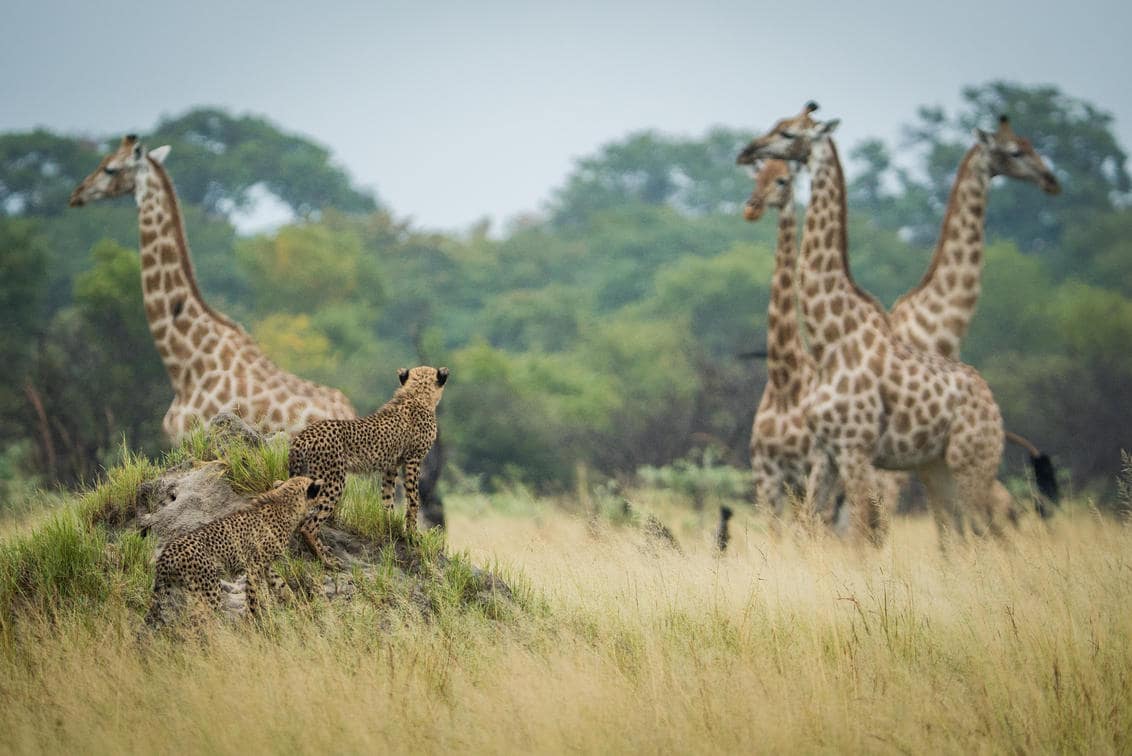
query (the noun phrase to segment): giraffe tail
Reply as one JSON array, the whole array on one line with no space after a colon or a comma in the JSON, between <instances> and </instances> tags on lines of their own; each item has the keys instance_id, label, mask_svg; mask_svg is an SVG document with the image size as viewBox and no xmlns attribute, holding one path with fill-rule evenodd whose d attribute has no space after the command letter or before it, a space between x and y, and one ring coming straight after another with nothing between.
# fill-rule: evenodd
<instances>
[{"instance_id":1,"label":"giraffe tail","mask_svg":"<svg viewBox=\"0 0 1132 756\"><path fill-rule=\"evenodd\" d=\"M1056 471L1051 458L1030 441L1017 433L1006 431L1005 436L1008 441L1022 447L1029 453L1031 465L1035 476L1035 483L1040 494L1054 504L1058 504L1060 500L1060 493L1056 475ZM1044 501L1039 500L1036 506L1039 515L1044 519L1052 516L1052 512L1046 507Z\"/></svg>"}]
</instances>

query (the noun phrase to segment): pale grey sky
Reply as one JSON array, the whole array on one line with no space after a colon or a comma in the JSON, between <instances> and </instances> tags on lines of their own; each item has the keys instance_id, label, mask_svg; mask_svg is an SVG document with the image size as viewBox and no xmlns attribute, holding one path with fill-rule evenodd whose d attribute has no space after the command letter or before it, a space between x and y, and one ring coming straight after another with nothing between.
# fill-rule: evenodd
<instances>
[{"instance_id":1,"label":"pale grey sky","mask_svg":"<svg viewBox=\"0 0 1132 756\"><path fill-rule=\"evenodd\" d=\"M961 86L1002 78L1028 84L1051 83L1114 114L1123 146L1132 146L1132 90L1127 84L1132 3L1114 0L1008 3L960 0L922 4L906 0L651 2L576 0L569 2L294 2L290 0L200 0L170 4L60 0L4 0L4 43L0 48L0 131L44 126L61 131L101 135L150 130L159 117L205 104L267 116L286 130L303 133L328 146L359 183L374 188L395 213L429 227L456 229L488 215L497 221L541 207L576 159L639 128L696 136L715 124L756 129L816 98L825 116L842 118L841 141L848 146L867 136L894 137L921 104L957 105ZM176 179L176 155L168 163Z\"/></svg>"}]
</instances>

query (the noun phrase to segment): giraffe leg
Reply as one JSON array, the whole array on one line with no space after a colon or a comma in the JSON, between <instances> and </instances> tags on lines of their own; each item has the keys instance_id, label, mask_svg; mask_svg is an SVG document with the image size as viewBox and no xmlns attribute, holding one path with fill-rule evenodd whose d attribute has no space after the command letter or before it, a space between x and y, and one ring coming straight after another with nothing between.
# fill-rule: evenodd
<instances>
[{"instance_id":1,"label":"giraffe leg","mask_svg":"<svg viewBox=\"0 0 1132 756\"><path fill-rule=\"evenodd\" d=\"M419 491L418 484L421 459L410 459L403 465L403 482L405 491L406 505L405 523L406 531L411 537L417 533L417 524L419 505Z\"/></svg>"},{"instance_id":2,"label":"giraffe leg","mask_svg":"<svg viewBox=\"0 0 1132 756\"><path fill-rule=\"evenodd\" d=\"M875 474L879 509L878 514L878 524L880 531L880 541L886 540L892 519L898 507L901 491L906 487L909 476L906 472L898 472L877 470Z\"/></svg>"},{"instance_id":3,"label":"giraffe leg","mask_svg":"<svg viewBox=\"0 0 1132 756\"><path fill-rule=\"evenodd\" d=\"M996 427L980 422L973 406L964 413L963 422L953 433L949 441L945 459L956 482L959 506L966 512L970 512L973 528L980 535L988 533L999 539L1004 538L1003 521L1007 514L1002 508L1009 505L1009 495L995 479L1003 448L1004 440L1000 422ZM1005 493L1006 502L1001 498Z\"/></svg>"},{"instance_id":4,"label":"giraffe leg","mask_svg":"<svg viewBox=\"0 0 1132 756\"><path fill-rule=\"evenodd\" d=\"M783 475L771 469L769 464L763 465L759 467L767 469L756 469L754 483L756 508L768 510L769 519L768 523L771 534L776 538L781 535L781 520L785 507L786 501Z\"/></svg>"},{"instance_id":5,"label":"giraffe leg","mask_svg":"<svg viewBox=\"0 0 1132 756\"><path fill-rule=\"evenodd\" d=\"M815 452L810 459L811 465L806 487L803 516L808 521L814 518L823 517L825 512L835 510L835 501L838 491L838 469L829 455L823 452Z\"/></svg>"},{"instance_id":6,"label":"giraffe leg","mask_svg":"<svg viewBox=\"0 0 1132 756\"><path fill-rule=\"evenodd\" d=\"M1016 529L1019 527L1021 513L1014 498L1000 481L995 480L991 494L991 501L995 511Z\"/></svg>"},{"instance_id":7,"label":"giraffe leg","mask_svg":"<svg viewBox=\"0 0 1132 756\"><path fill-rule=\"evenodd\" d=\"M962 521L958 509L958 489L951 471L941 459L919 468L918 474L926 489L928 504L935 522L941 551L946 553L952 541L963 536Z\"/></svg>"},{"instance_id":8,"label":"giraffe leg","mask_svg":"<svg viewBox=\"0 0 1132 756\"><path fill-rule=\"evenodd\" d=\"M878 493L875 470L868 456L863 450L850 447L840 451L838 455L838 466L845 490L846 504L849 508L851 532L875 546L882 545L885 531L881 523L883 519L882 504Z\"/></svg>"},{"instance_id":9,"label":"giraffe leg","mask_svg":"<svg viewBox=\"0 0 1132 756\"><path fill-rule=\"evenodd\" d=\"M956 485L958 504L971 513L972 531L979 536L989 534L999 540L1005 539L1006 533L1003 528L1012 500L1005 488L995 479L995 472L987 465L978 463L952 472Z\"/></svg>"},{"instance_id":10,"label":"giraffe leg","mask_svg":"<svg viewBox=\"0 0 1132 756\"><path fill-rule=\"evenodd\" d=\"M298 532L311 551L329 569L339 569L342 565L327 549L318 536L321 526L332 514L344 490L346 474L342 470L324 471L320 476L323 481L323 486L312 510L299 526Z\"/></svg>"}]
</instances>

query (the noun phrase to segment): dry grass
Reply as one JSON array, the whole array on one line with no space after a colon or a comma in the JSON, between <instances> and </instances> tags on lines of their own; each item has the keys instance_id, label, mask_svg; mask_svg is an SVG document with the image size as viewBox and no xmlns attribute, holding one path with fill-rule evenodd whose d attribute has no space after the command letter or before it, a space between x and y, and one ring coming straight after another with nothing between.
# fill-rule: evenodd
<instances>
[{"instance_id":1,"label":"dry grass","mask_svg":"<svg viewBox=\"0 0 1132 756\"><path fill-rule=\"evenodd\" d=\"M340 610L280 610L262 626L218 627L204 643L135 642L139 615L124 602L23 624L0 638L0 750L19 752L550 752L1130 752L1132 731L1132 530L1082 511L1056 519L1050 530L1031 519L1009 545L967 545L941 558L930 522L899 521L883 551L862 551L833 540L768 539L756 518L736 516L732 551L718 559L710 548L711 521L675 508L667 497L639 494L681 539L685 555L646 544L635 530L592 526L541 501L510 501L498 510L479 497L454 501L450 545L529 583L536 597L528 610L501 622L473 612L449 612L430 622L409 617L392 624L359 601Z\"/></svg>"}]
</instances>

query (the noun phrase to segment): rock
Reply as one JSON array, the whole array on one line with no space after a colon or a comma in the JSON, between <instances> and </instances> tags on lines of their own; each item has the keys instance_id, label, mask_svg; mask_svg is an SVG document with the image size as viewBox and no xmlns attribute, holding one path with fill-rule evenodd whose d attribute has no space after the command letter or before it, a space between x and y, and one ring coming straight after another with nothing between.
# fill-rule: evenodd
<instances>
[{"instance_id":1,"label":"rock","mask_svg":"<svg viewBox=\"0 0 1132 756\"><path fill-rule=\"evenodd\" d=\"M162 543L194 530L214 520L245 508L250 504L250 499L234 492L224 475L227 466L221 460L196 464L184 463L167 471L162 476L139 485L136 519L125 524L153 534Z\"/></svg>"},{"instance_id":2,"label":"rock","mask_svg":"<svg viewBox=\"0 0 1132 756\"><path fill-rule=\"evenodd\" d=\"M264 445L266 441L265 436L258 432L237 415L229 411L222 411L209 420L208 426L214 437L219 440L236 440L241 441L250 446L257 447Z\"/></svg>"}]
</instances>

